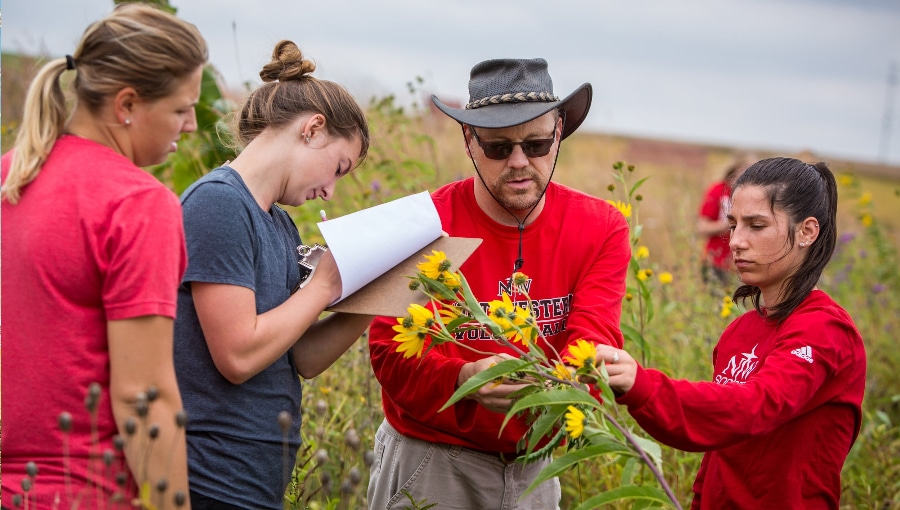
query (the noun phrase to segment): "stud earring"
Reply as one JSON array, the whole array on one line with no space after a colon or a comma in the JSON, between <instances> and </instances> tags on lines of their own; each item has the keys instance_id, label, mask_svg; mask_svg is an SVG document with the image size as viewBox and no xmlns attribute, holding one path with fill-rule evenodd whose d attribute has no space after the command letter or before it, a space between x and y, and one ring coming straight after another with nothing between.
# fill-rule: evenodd
<instances>
[{"instance_id":1,"label":"stud earring","mask_svg":"<svg viewBox=\"0 0 900 510\"><path fill-rule=\"evenodd\" d=\"M305 143L309 144L311 139L310 135L304 134L305 139Z\"/></svg>"},{"instance_id":2,"label":"stud earring","mask_svg":"<svg viewBox=\"0 0 900 510\"><path fill-rule=\"evenodd\" d=\"M809 243L801 242L800 244L799 242L799 246L804 247Z\"/></svg>"},{"instance_id":3,"label":"stud earring","mask_svg":"<svg viewBox=\"0 0 900 510\"><path fill-rule=\"evenodd\" d=\"M126 118L124 121L124 125L126 126L130 126L131 125L131 121L130 118Z\"/></svg>"}]
</instances>

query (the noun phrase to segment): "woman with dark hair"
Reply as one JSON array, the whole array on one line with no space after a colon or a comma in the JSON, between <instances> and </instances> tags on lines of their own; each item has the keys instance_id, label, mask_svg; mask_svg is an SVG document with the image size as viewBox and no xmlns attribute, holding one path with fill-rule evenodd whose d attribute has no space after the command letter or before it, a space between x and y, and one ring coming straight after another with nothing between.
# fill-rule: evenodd
<instances>
[{"instance_id":1,"label":"woman with dark hair","mask_svg":"<svg viewBox=\"0 0 900 510\"><path fill-rule=\"evenodd\" d=\"M841 490L840 470L860 430L866 373L866 356L862 339L849 314L816 285L835 248L837 193L835 178L825 163L809 164L790 158L768 158L749 167L735 182L729 219L731 253L743 284L733 296L751 302L754 308L730 323L713 351L713 382L695 382L671 379L659 371L640 367L627 352L599 344L596 362L605 361L611 387L639 424L655 439L678 449L706 452L694 484L692 508L767 508L838 509Z\"/></svg>"},{"instance_id":2,"label":"woman with dark hair","mask_svg":"<svg viewBox=\"0 0 900 510\"><path fill-rule=\"evenodd\" d=\"M159 9L143 4L126 4L87 27L73 55L48 61L32 81L25 101L22 123L13 149L2 157L2 220L3 368L2 507L45 508L106 508L117 501L130 503L139 484L165 482L165 499L188 492L185 441L175 417L182 407L171 356L177 287L186 265L181 212L176 195L140 167L162 164L184 133L197 130L194 106L198 100L208 46L195 26ZM69 74L76 102L70 114L63 88L62 74ZM124 453L127 466L104 453L118 452L116 436L128 438ZM135 404L151 402L139 420Z\"/></svg>"},{"instance_id":3,"label":"woman with dark hair","mask_svg":"<svg viewBox=\"0 0 900 510\"><path fill-rule=\"evenodd\" d=\"M303 243L289 214L276 204L298 206L311 199L331 200L338 180L351 172L365 157L369 144L368 124L360 106L341 85L311 76L316 67L291 40L277 43L270 61L259 74L265 83L249 95L238 117L234 132L240 151L234 161L216 169L194 183L182 195L189 265L179 292L175 337L176 372L190 420L187 431L191 500L194 509L283 508L283 495L300 443L301 378L310 379L325 370L357 340L371 321L371 316L335 313L320 319L323 310L342 295L342 284L333 255L327 251L302 287L298 251Z\"/></svg>"}]
</instances>

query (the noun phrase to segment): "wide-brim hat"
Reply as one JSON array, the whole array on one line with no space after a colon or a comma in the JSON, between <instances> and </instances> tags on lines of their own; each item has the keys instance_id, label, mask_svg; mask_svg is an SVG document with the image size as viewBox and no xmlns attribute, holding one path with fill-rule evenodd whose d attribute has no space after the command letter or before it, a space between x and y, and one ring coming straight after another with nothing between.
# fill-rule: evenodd
<instances>
[{"instance_id":1,"label":"wide-brim hat","mask_svg":"<svg viewBox=\"0 0 900 510\"><path fill-rule=\"evenodd\" d=\"M469 101L463 109L449 107L432 94L431 100L439 110L462 124L489 129L510 127L528 122L554 109L559 109L565 113L561 139L566 138L580 126L586 117L591 105L592 89L590 83L585 83L561 101L554 93L546 61L540 58L528 59L495 59L482 62L472 67L469 83Z\"/></svg>"}]
</instances>

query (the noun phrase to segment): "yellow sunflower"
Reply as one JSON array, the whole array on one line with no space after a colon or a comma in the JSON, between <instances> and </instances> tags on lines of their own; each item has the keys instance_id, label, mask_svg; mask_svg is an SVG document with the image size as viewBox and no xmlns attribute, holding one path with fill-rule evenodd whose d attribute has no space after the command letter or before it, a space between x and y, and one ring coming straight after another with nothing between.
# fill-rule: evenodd
<instances>
[{"instance_id":1,"label":"yellow sunflower","mask_svg":"<svg viewBox=\"0 0 900 510\"><path fill-rule=\"evenodd\" d=\"M594 344L583 339L577 339L574 345L570 345L569 350L569 354L563 359L571 365L580 368L585 366L589 367L592 366L596 357L596 347Z\"/></svg>"},{"instance_id":2,"label":"yellow sunflower","mask_svg":"<svg viewBox=\"0 0 900 510\"><path fill-rule=\"evenodd\" d=\"M432 250L432 255L425 255L426 262L417 263L417 270L427 277L436 280L440 276L442 272L449 270L451 263L447 260L445 252Z\"/></svg>"},{"instance_id":3,"label":"yellow sunflower","mask_svg":"<svg viewBox=\"0 0 900 510\"><path fill-rule=\"evenodd\" d=\"M566 431L572 439L576 439L581 436L584 430L585 422L585 414L577 408L571 405L568 406L568 411L565 415L566 422L565 427Z\"/></svg>"}]
</instances>

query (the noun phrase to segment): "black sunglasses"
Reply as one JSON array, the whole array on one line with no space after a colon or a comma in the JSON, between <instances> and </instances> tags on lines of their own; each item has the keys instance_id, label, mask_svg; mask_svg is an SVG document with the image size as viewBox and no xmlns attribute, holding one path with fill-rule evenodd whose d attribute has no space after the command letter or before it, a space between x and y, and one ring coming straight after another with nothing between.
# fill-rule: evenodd
<instances>
[{"instance_id":1,"label":"black sunglasses","mask_svg":"<svg viewBox=\"0 0 900 510\"><path fill-rule=\"evenodd\" d=\"M533 158L546 156L550 151L556 139L556 129L554 129L553 137L548 139L536 139L519 142L483 142L478 136L474 128L469 127L476 142L481 148L484 154L488 159L497 160L504 160L510 157L513 151L513 147L517 145L521 147L526 157Z\"/></svg>"}]
</instances>

